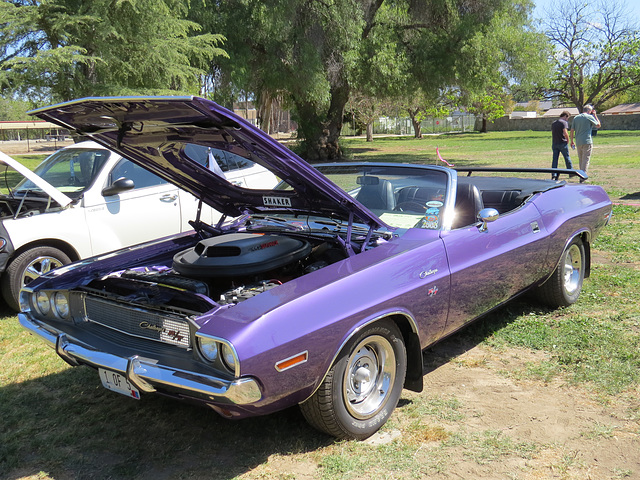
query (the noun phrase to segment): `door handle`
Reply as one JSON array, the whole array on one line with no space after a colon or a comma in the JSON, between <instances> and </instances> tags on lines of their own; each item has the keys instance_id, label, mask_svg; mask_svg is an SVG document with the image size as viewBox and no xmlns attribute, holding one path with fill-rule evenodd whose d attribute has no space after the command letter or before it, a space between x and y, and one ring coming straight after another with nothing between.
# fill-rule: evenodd
<instances>
[{"instance_id":1,"label":"door handle","mask_svg":"<svg viewBox=\"0 0 640 480\"><path fill-rule=\"evenodd\" d=\"M177 194L164 194L164 195L160 197L160 200L164 202L171 202L176 200L177 198Z\"/></svg>"}]
</instances>

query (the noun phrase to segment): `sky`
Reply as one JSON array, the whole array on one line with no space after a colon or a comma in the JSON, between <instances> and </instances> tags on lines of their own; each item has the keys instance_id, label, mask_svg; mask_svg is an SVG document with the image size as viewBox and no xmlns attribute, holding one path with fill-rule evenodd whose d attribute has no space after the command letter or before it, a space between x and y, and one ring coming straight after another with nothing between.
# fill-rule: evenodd
<instances>
[{"instance_id":1,"label":"sky","mask_svg":"<svg viewBox=\"0 0 640 480\"><path fill-rule=\"evenodd\" d=\"M561 2L561 0L534 0L536 7L534 11L534 17L537 18L542 19L546 17L545 9L549 9L550 6ZM637 22L640 17L640 0L614 0L619 1L624 3L631 14L632 18L634 16ZM597 0L585 0L589 2L597 3Z\"/></svg>"}]
</instances>

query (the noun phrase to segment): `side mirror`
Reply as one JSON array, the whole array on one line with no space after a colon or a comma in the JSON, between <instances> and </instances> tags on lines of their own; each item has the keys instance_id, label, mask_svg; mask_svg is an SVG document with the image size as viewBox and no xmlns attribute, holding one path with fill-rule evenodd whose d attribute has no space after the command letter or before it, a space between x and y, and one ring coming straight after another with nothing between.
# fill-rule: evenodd
<instances>
[{"instance_id":1,"label":"side mirror","mask_svg":"<svg viewBox=\"0 0 640 480\"><path fill-rule=\"evenodd\" d=\"M133 189L135 186L133 180L123 177L121 177L115 181L109 186L104 188L101 193L104 196L109 196L114 195Z\"/></svg>"},{"instance_id":2,"label":"side mirror","mask_svg":"<svg viewBox=\"0 0 640 480\"><path fill-rule=\"evenodd\" d=\"M488 230L487 223L496 221L500 214L495 208L484 208L478 213L477 218L483 223L479 228L479 232L484 232Z\"/></svg>"}]
</instances>

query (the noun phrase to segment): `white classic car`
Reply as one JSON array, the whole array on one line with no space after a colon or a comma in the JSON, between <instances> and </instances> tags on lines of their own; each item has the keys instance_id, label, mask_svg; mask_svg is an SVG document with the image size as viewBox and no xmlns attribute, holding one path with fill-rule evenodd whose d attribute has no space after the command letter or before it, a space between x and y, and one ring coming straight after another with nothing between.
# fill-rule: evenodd
<instances>
[{"instance_id":1,"label":"white classic car","mask_svg":"<svg viewBox=\"0 0 640 480\"><path fill-rule=\"evenodd\" d=\"M18 171L25 178L7 193L0 195L0 267L2 296L12 309L18 310L18 295L21 288L45 272L67 263L120 248L192 229L190 222L198 216L208 223L214 222L220 214L206 205L201 205L195 197L139 166L94 142L81 142L58 151L47 158L32 172L15 160L0 152L0 164ZM230 152L193 145L189 150L191 158L208 167L234 184L245 188L258 189L270 189L279 182L274 175L263 167Z\"/></svg>"}]
</instances>

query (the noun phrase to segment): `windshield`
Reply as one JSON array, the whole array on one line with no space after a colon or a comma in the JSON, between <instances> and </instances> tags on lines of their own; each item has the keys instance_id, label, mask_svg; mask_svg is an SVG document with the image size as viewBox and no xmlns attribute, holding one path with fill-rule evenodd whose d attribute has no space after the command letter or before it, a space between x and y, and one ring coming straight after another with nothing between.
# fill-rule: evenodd
<instances>
[{"instance_id":1,"label":"windshield","mask_svg":"<svg viewBox=\"0 0 640 480\"><path fill-rule=\"evenodd\" d=\"M401 228L441 229L443 222L443 216L448 195L448 186L451 178L443 168L396 166L385 164L347 164L345 165L318 165L318 170L375 214L389 226Z\"/></svg>"},{"instance_id":2,"label":"windshield","mask_svg":"<svg viewBox=\"0 0 640 480\"><path fill-rule=\"evenodd\" d=\"M102 167L109 157L110 151L103 149L74 149L70 148L58 151L45 159L34 171L39 176L60 191L75 199L87 188L92 184ZM14 189L14 194L22 194L41 190L34 183L27 179L23 179Z\"/></svg>"}]
</instances>

